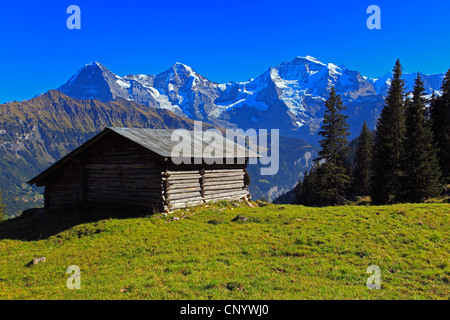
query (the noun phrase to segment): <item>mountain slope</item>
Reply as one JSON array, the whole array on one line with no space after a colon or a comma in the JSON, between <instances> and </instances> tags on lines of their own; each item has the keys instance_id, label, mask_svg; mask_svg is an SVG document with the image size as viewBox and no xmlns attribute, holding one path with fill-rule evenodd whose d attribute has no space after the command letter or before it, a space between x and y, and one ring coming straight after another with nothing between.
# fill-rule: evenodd
<instances>
[{"instance_id":1,"label":"mountain slope","mask_svg":"<svg viewBox=\"0 0 450 320\"><path fill-rule=\"evenodd\" d=\"M271 202L276 198L292 189L303 175L305 170L309 170L313 166L313 161L317 156L319 148L312 145L301 139L279 136L279 169L276 175L261 175L260 167L268 167L268 165L255 165L249 164L248 169L251 179L251 184L250 189L253 199L259 199L264 198ZM268 154L271 154L272 150L269 143L269 150ZM266 139L270 142L270 137ZM265 136L260 136L260 140L263 137Z\"/></svg>"}]
</instances>

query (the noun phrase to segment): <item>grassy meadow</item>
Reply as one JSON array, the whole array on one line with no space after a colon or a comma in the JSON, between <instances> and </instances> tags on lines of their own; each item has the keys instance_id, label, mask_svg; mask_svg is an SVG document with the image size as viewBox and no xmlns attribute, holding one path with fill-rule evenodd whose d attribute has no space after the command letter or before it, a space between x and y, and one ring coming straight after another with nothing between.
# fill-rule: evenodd
<instances>
[{"instance_id":1,"label":"grassy meadow","mask_svg":"<svg viewBox=\"0 0 450 320\"><path fill-rule=\"evenodd\" d=\"M253 207L238 203L221 202L216 204L183 210L167 215L157 214L148 216L108 218L85 215L33 216L17 218L0 224L0 299L435 299L450 299L450 204L440 203L394 205L390 206L351 206L316 208L299 206L263 204ZM69 275L65 271L72 264L81 268L81 290L70 290L65 286ZM366 287L369 265L378 265L381 270L381 290L371 290ZM32 259L46 256L46 261L33 266L26 266ZM237 214L246 218L233 221Z\"/></svg>"}]
</instances>

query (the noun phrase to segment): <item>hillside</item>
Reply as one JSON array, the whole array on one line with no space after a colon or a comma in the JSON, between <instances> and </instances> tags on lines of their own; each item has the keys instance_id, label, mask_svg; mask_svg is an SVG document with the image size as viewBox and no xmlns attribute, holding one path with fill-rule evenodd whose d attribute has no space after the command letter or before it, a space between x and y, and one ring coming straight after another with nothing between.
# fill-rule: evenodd
<instances>
[{"instance_id":1,"label":"hillside","mask_svg":"<svg viewBox=\"0 0 450 320\"><path fill-rule=\"evenodd\" d=\"M164 215L159 214L151 216L107 219L103 216L88 214L47 216L42 214L15 219L0 224L0 299L446 299L450 299L450 251L449 204L409 204L377 207L355 206L316 208L268 205L253 208L225 202ZM378 265L381 269L381 290L369 290L366 286L368 265ZM81 290L68 290L66 268L71 265L78 265L81 269ZM36 257L46 257L46 261L30 267L24 266ZM238 215L244 216L248 220L231 221Z\"/></svg>"},{"instance_id":2,"label":"hillside","mask_svg":"<svg viewBox=\"0 0 450 320\"><path fill-rule=\"evenodd\" d=\"M310 169L314 160L317 156L318 148L301 139L279 136L279 169L277 174L273 175L261 175L260 168L270 166L261 164L255 165L249 164L248 169L251 179L251 184L249 189L254 199L261 199L265 198L269 201L275 200L276 198L292 189L303 175L304 171ZM268 154L270 155L272 151L269 144L269 149ZM267 141L271 141L269 137Z\"/></svg>"}]
</instances>

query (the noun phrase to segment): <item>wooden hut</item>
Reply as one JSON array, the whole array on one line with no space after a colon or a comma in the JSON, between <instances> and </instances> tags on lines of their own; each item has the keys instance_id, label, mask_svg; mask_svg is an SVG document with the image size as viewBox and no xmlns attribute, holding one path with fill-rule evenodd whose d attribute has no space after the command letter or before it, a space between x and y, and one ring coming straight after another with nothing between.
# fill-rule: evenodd
<instances>
[{"instance_id":1,"label":"wooden hut","mask_svg":"<svg viewBox=\"0 0 450 320\"><path fill-rule=\"evenodd\" d=\"M49 210L72 208L77 205L88 203L129 205L135 207L162 210L166 211L223 199L232 200L250 197L247 187L250 181L246 168L249 157L258 157L258 155L231 141L234 152L217 152L217 159L206 159L195 146L190 150L198 150L182 156L183 160L190 159L191 164L187 163L178 164L181 158L174 159L172 152L179 141L172 141L174 130L162 130L127 128L107 128L27 183L44 187L45 208ZM207 145L203 140L199 141L195 132L184 130L184 134L192 135L192 144L201 145L201 152ZM231 142L220 135L221 141L215 145L224 147Z\"/></svg>"}]
</instances>

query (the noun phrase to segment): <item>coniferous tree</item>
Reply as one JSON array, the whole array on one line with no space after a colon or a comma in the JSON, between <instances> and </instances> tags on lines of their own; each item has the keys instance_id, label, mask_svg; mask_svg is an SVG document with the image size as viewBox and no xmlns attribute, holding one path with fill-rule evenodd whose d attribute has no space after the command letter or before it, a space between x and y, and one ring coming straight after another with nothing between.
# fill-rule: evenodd
<instances>
[{"instance_id":1,"label":"coniferous tree","mask_svg":"<svg viewBox=\"0 0 450 320\"><path fill-rule=\"evenodd\" d=\"M300 196L300 204L307 206L316 206L317 204L316 189L317 181L316 166L313 166L308 174L307 171L303 180L301 193Z\"/></svg>"},{"instance_id":2,"label":"coniferous tree","mask_svg":"<svg viewBox=\"0 0 450 320\"><path fill-rule=\"evenodd\" d=\"M406 132L404 148L404 163L403 167L405 176L403 186L403 199L408 202L421 202L430 197L438 195L442 187L439 182L440 174L440 170L433 139L433 135L430 126L426 119L426 108L425 89L419 73L415 81L412 100L406 105L405 120Z\"/></svg>"},{"instance_id":3,"label":"coniferous tree","mask_svg":"<svg viewBox=\"0 0 450 320\"><path fill-rule=\"evenodd\" d=\"M432 107L436 100L436 94L435 90L433 90L429 102L430 103L428 107L426 107L425 112L425 117L427 125L432 129L432 122L431 111ZM433 135L434 137L434 134Z\"/></svg>"},{"instance_id":4,"label":"coniferous tree","mask_svg":"<svg viewBox=\"0 0 450 320\"><path fill-rule=\"evenodd\" d=\"M303 178L301 190L299 191L297 199L297 204L302 205L308 206L307 200L307 193L310 187L311 187L309 183L309 174L306 170Z\"/></svg>"},{"instance_id":5,"label":"coniferous tree","mask_svg":"<svg viewBox=\"0 0 450 320\"><path fill-rule=\"evenodd\" d=\"M365 121L364 122L362 129L358 138L358 144L355 156L355 168L353 174L353 191L355 195L362 196L366 196L371 194L371 184L373 175L372 164L373 141L373 137Z\"/></svg>"},{"instance_id":6,"label":"coniferous tree","mask_svg":"<svg viewBox=\"0 0 450 320\"><path fill-rule=\"evenodd\" d=\"M298 183L295 189L295 204L303 205L305 204L304 202L303 195L304 197L303 184L304 182L307 177L308 173L306 170L304 173L303 180L302 182L302 179L299 179Z\"/></svg>"},{"instance_id":7,"label":"coniferous tree","mask_svg":"<svg viewBox=\"0 0 450 320\"><path fill-rule=\"evenodd\" d=\"M294 190L295 194L295 197L294 204L301 204L302 185L302 182L300 178Z\"/></svg>"},{"instance_id":8,"label":"coniferous tree","mask_svg":"<svg viewBox=\"0 0 450 320\"><path fill-rule=\"evenodd\" d=\"M349 150L347 138L349 134L349 127L346 121L347 117L343 113L344 108L340 96L336 94L333 86L327 101L322 128L318 134L324 138L320 141L321 149L319 156L316 160L316 165L312 171L315 176L315 181L313 193L314 200L313 201L314 205L321 206L343 204L345 199L345 192L350 179L344 165L344 161Z\"/></svg>"},{"instance_id":9,"label":"coniferous tree","mask_svg":"<svg viewBox=\"0 0 450 320\"><path fill-rule=\"evenodd\" d=\"M434 140L438 148L438 157L444 180L446 183L450 183L450 68L445 76L441 89L442 89L442 94L440 97L436 97L432 102L430 108L430 117Z\"/></svg>"},{"instance_id":10,"label":"coniferous tree","mask_svg":"<svg viewBox=\"0 0 450 320\"><path fill-rule=\"evenodd\" d=\"M391 85L386 98L385 105L378 120L374 148L373 160L374 166L374 172L371 197L374 204L386 204L392 201L398 201L401 195L401 182L403 174L402 165L403 146L405 137L404 102L405 97L404 88L404 81L402 78L402 67L399 60L397 60L393 70L393 76L391 81Z\"/></svg>"}]
</instances>

